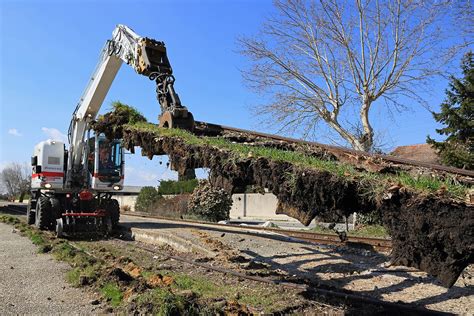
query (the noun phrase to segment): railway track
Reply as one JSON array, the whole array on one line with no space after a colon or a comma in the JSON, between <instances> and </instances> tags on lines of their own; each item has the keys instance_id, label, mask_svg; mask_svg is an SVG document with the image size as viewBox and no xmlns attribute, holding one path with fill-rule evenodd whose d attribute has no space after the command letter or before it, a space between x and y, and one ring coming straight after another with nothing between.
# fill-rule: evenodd
<instances>
[{"instance_id":1,"label":"railway track","mask_svg":"<svg viewBox=\"0 0 474 316\"><path fill-rule=\"evenodd\" d=\"M247 229L262 231L271 232L287 236L293 238L309 242L320 244L324 244L344 246L352 246L366 248L372 248L375 250L382 252L389 252L391 249L391 239L360 237L348 236L347 240L341 241L338 235L311 232L290 230L275 228L269 228L257 226L243 226L235 224L220 224L194 220L174 219L165 217L155 216L149 214L137 212L123 212L122 214L129 216L135 216L145 218L151 218L176 221L178 222L192 224L198 224L221 227L231 227L243 230L249 230ZM0 207L1 212L10 213L20 215L26 215L26 205L16 204L9 204Z\"/></svg>"},{"instance_id":2,"label":"railway track","mask_svg":"<svg viewBox=\"0 0 474 316\"><path fill-rule=\"evenodd\" d=\"M0 214L3 213L21 215L26 215L26 212L27 208L25 204L3 204L1 205L0 206Z\"/></svg>"},{"instance_id":3,"label":"railway track","mask_svg":"<svg viewBox=\"0 0 474 316\"><path fill-rule=\"evenodd\" d=\"M218 272L223 274L258 282L294 289L301 290L307 298L313 298L319 301L328 299L334 303L334 299L341 303L353 305L361 307L365 310L364 306L371 305L378 309L377 313L420 315L446 315L446 313L431 310L406 303L385 301L364 295L359 294L352 291L333 287L326 287L320 284L313 284L307 280L301 280L301 283L295 283L282 280L260 277L261 276L250 275L222 267L218 265L199 262L181 256L171 255L166 255L166 258L171 259L194 266ZM156 250L153 246L117 238L113 238L113 240L124 245L128 245L132 244L135 247L148 252L154 255L163 256L163 252Z\"/></svg>"},{"instance_id":4,"label":"railway track","mask_svg":"<svg viewBox=\"0 0 474 316\"><path fill-rule=\"evenodd\" d=\"M262 226L243 226L235 224L220 224L194 220L174 219L137 212L127 212L122 214L129 216L135 216L145 218L151 218L175 221L182 223L197 224L220 227L231 227L243 230L254 230L271 232L287 236L293 238L309 242L320 244L324 244L344 246L349 246L373 249L382 252L389 252L391 249L391 240L389 239L380 238L358 237L348 236L346 240L341 240L339 236L334 234L329 234L301 231L289 230L285 229L261 227Z\"/></svg>"},{"instance_id":5,"label":"railway track","mask_svg":"<svg viewBox=\"0 0 474 316\"><path fill-rule=\"evenodd\" d=\"M389 162L417 167L427 168L433 170L445 172L467 177L474 178L474 170L468 170L435 164L419 161L412 160L394 156L368 153L347 148L303 140L276 135L232 127L210 123L196 121L196 128L198 132L204 135L217 135L227 131L248 134L254 136L291 143L304 144L317 147L322 148L334 153L347 154L359 157L376 158ZM474 179L468 182L474 183Z\"/></svg>"}]
</instances>

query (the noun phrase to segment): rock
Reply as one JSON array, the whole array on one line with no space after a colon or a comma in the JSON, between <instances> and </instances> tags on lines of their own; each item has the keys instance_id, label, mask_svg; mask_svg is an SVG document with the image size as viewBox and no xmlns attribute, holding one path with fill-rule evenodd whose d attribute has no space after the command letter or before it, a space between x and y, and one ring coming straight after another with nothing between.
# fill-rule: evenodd
<instances>
[{"instance_id":1,"label":"rock","mask_svg":"<svg viewBox=\"0 0 474 316\"><path fill-rule=\"evenodd\" d=\"M224 306L225 308L227 304L226 300L220 300L222 301L218 301L213 304L213 306L216 310L220 310L224 309Z\"/></svg>"},{"instance_id":2,"label":"rock","mask_svg":"<svg viewBox=\"0 0 474 316\"><path fill-rule=\"evenodd\" d=\"M228 258L229 261L235 263L245 263L250 261L251 260L241 255L236 255Z\"/></svg>"},{"instance_id":3,"label":"rock","mask_svg":"<svg viewBox=\"0 0 474 316\"><path fill-rule=\"evenodd\" d=\"M99 305L100 303L101 302L97 299L93 299L95 300L91 300L89 303L92 305Z\"/></svg>"},{"instance_id":4,"label":"rock","mask_svg":"<svg viewBox=\"0 0 474 316\"><path fill-rule=\"evenodd\" d=\"M244 266L242 267L245 269L256 269L254 270L261 269L267 269L271 267L269 264L257 261L250 261Z\"/></svg>"},{"instance_id":5,"label":"rock","mask_svg":"<svg viewBox=\"0 0 474 316\"><path fill-rule=\"evenodd\" d=\"M90 282L89 283L90 279L90 278L86 276L81 275L79 278L79 284L82 286L88 285Z\"/></svg>"},{"instance_id":6,"label":"rock","mask_svg":"<svg viewBox=\"0 0 474 316\"><path fill-rule=\"evenodd\" d=\"M277 225L270 221L267 221L261 225L262 227L269 228L278 228L278 225Z\"/></svg>"}]
</instances>

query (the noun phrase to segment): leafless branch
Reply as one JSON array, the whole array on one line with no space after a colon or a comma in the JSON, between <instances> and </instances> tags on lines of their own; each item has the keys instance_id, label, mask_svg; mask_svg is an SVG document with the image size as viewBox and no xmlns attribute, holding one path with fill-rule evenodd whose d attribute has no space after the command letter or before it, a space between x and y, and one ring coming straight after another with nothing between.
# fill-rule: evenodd
<instances>
[{"instance_id":1,"label":"leafless branch","mask_svg":"<svg viewBox=\"0 0 474 316\"><path fill-rule=\"evenodd\" d=\"M253 67L243 72L244 81L257 92L271 96L272 102L258 108L257 113L270 117L273 124L277 124L282 129L314 130L320 122L324 122L333 129L355 149L372 150L374 143L374 133L370 119L370 111L374 104L399 110L413 106L405 103L405 98L426 106L421 87L427 85L434 76L441 75L447 62L445 49L443 34L439 27L439 22L446 17L446 10L452 8L452 0L415 1L407 0L357 0L352 1L332 0L276 0L275 5L277 14L266 21L260 34L254 38L244 38L238 39L242 54L251 58ZM340 112L350 108L358 109L352 124L340 123ZM359 126L355 133L354 126Z\"/></svg>"}]
</instances>

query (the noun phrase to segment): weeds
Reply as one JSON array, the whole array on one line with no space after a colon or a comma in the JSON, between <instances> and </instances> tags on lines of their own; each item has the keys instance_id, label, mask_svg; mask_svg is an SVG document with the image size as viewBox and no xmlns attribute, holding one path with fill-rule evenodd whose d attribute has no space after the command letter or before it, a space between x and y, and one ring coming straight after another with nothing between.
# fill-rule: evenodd
<instances>
[{"instance_id":1,"label":"weeds","mask_svg":"<svg viewBox=\"0 0 474 316\"><path fill-rule=\"evenodd\" d=\"M362 225L360 226L356 226L356 230L350 230L347 234L349 235L347 236L360 237L386 238L390 237L386 229L381 225ZM332 234L336 235L335 231L326 227L319 225L310 230L317 233Z\"/></svg>"},{"instance_id":2,"label":"weeds","mask_svg":"<svg viewBox=\"0 0 474 316\"><path fill-rule=\"evenodd\" d=\"M120 305L122 301L123 297L123 295L118 285L113 283L106 283L101 289L101 293L110 303L113 307L116 307Z\"/></svg>"}]
</instances>

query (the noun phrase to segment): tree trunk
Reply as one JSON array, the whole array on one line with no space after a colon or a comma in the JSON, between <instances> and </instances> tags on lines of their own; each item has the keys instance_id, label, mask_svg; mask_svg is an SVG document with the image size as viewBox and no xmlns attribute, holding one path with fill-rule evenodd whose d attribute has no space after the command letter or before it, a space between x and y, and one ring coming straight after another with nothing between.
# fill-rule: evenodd
<instances>
[{"instance_id":1,"label":"tree trunk","mask_svg":"<svg viewBox=\"0 0 474 316\"><path fill-rule=\"evenodd\" d=\"M24 199L25 194L27 193L25 192L21 192L19 198L19 202L22 203Z\"/></svg>"},{"instance_id":2,"label":"tree trunk","mask_svg":"<svg viewBox=\"0 0 474 316\"><path fill-rule=\"evenodd\" d=\"M359 142L363 151L370 151L373 146L373 130L370 124L369 119L369 112L371 105L372 101L368 95L363 95L363 103L360 112L360 117L363 129L363 132L359 139Z\"/></svg>"}]
</instances>

